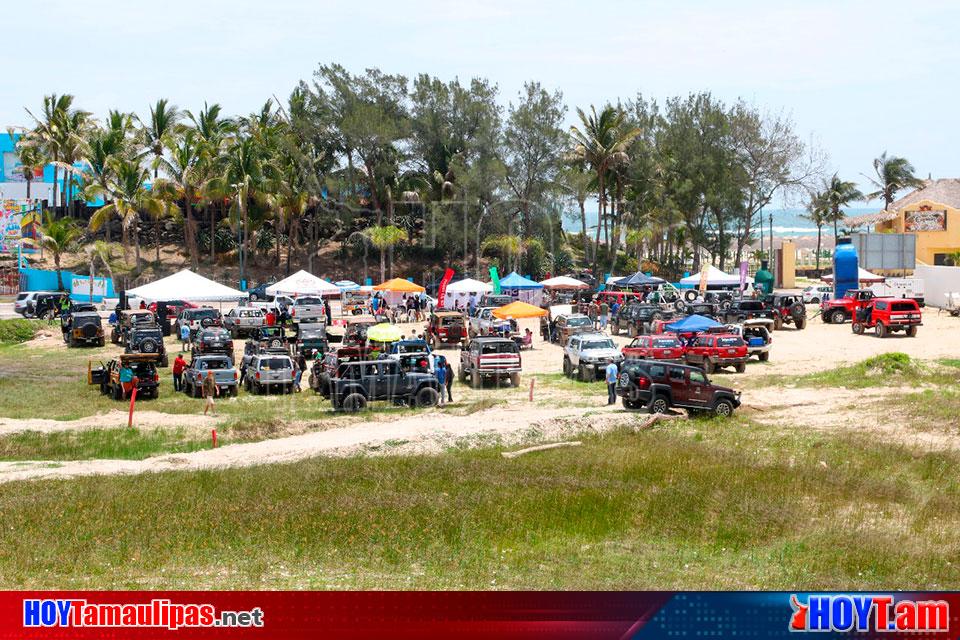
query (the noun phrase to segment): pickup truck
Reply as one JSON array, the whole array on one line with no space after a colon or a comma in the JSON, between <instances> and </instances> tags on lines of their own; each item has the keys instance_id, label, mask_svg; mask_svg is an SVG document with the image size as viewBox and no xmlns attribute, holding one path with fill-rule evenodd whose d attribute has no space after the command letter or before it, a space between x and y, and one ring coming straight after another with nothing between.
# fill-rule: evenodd
<instances>
[{"instance_id":1,"label":"pickup truck","mask_svg":"<svg viewBox=\"0 0 960 640\"><path fill-rule=\"evenodd\" d=\"M255 331L251 337L247 340L244 346L244 353L242 357L242 362L248 365L254 356L267 353L288 354L288 349L285 329L280 326L264 326Z\"/></svg>"},{"instance_id":2,"label":"pickup truck","mask_svg":"<svg viewBox=\"0 0 960 640\"><path fill-rule=\"evenodd\" d=\"M474 316L470 317L469 336L472 338L491 334L495 334L505 329L509 332L510 320L502 320L492 315L492 312L498 307L478 307Z\"/></svg>"},{"instance_id":3,"label":"pickup truck","mask_svg":"<svg viewBox=\"0 0 960 640\"><path fill-rule=\"evenodd\" d=\"M220 390L221 395L227 395L238 396L238 373L232 362L231 358L225 355L218 354L216 355L198 355L193 357L191 362L183 373L183 392L191 396L199 398L202 394L202 384L208 373L213 370L216 383Z\"/></svg>"},{"instance_id":4,"label":"pickup truck","mask_svg":"<svg viewBox=\"0 0 960 640\"><path fill-rule=\"evenodd\" d=\"M326 317L324 304L322 299L318 297L308 296L304 296L294 299L293 305L288 309L292 320L296 323L308 323L325 322Z\"/></svg>"},{"instance_id":5,"label":"pickup truck","mask_svg":"<svg viewBox=\"0 0 960 640\"><path fill-rule=\"evenodd\" d=\"M853 318L856 314L857 310L865 307L867 303L877 297L873 291L868 289L849 289L842 298L824 299L820 304L822 319L826 323L840 324Z\"/></svg>"},{"instance_id":6,"label":"pickup truck","mask_svg":"<svg viewBox=\"0 0 960 640\"><path fill-rule=\"evenodd\" d=\"M278 388L284 393L293 393L295 378L295 366L291 358L287 355L275 353L265 353L252 356L247 366L245 384L247 392L259 394Z\"/></svg>"},{"instance_id":7,"label":"pickup truck","mask_svg":"<svg viewBox=\"0 0 960 640\"><path fill-rule=\"evenodd\" d=\"M459 378L461 382L465 383L469 380L472 387L476 388L480 387L484 379L493 379L497 381L503 378L509 378L513 386L519 386L522 362L519 347L514 341L508 338L490 337L478 337L471 340L461 348L460 357Z\"/></svg>"},{"instance_id":8,"label":"pickup truck","mask_svg":"<svg viewBox=\"0 0 960 640\"><path fill-rule=\"evenodd\" d=\"M263 309L258 307L252 307L242 306L233 308L223 318L223 325L225 329L229 330L234 339L249 334L264 325L265 321L265 313Z\"/></svg>"},{"instance_id":9,"label":"pickup truck","mask_svg":"<svg viewBox=\"0 0 960 640\"><path fill-rule=\"evenodd\" d=\"M720 322L727 323L741 323L747 320L757 318L775 319L776 313L764 302L760 300L741 299L739 300L733 300L729 306L725 309L721 308L717 317Z\"/></svg>"},{"instance_id":10,"label":"pickup truck","mask_svg":"<svg viewBox=\"0 0 960 640\"><path fill-rule=\"evenodd\" d=\"M307 323L303 322L296 325L297 330L295 338L294 347L296 354L303 354L308 357L312 356L314 352L325 353L329 347L326 325L322 323Z\"/></svg>"},{"instance_id":11,"label":"pickup truck","mask_svg":"<svg viewBox=\"0 0 960 640\"><path fill-rule=\"evenodd\" d=\"M330 382L330 398L334 409L352 412L361 411L369 402L384 400L416 407L426 407L435 406L439 401L440 388L438 380L433 374L421 372L405 372L401 367L401 363L393 360L384 360L353 362L339 365L336 375Z\"/></svg>"},{"instance_id":12,"label":"pickup truck","mask_svg":"<svg viewBox=\"0 0 960 640\"><path fill-rule=\"evenodd\" d=\"M705 333L693 338L687 346L685 354L686 364L699 365L709 374L718 368L733 366L739 374L745 371L748 354L747 344L740 336L728 333L714 334Z\"/></svg>"},{"instance_id":13,"label":"pickup truck","mask_svg":"<svg viewBox=\"0 0 960 640\"><path fill-rule=\"evenodd\" d=\"M605 367L612 362L618 364L623 361L624 355L619 351L611 338L605 335L597 333L582 333L570 337L564 347L563 370L564 374L569 377L575 374L577 379L583 381L595 381L603 378Z\"/></svg>"}]
</instances>

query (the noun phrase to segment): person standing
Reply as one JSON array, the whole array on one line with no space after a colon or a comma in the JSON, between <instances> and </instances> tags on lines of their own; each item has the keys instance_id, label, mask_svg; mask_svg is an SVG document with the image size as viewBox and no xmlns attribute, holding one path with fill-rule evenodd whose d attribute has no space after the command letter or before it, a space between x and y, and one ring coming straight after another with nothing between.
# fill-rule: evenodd
<instances>
[{"instance_id":1,"label":"person standing","mask_svg":"<svg viewBox=\"0 0 960 640\"><path fill-rule=\"evenodd\" d=\"M445 406L445 395L447 370L445 364L439 364L436 366L435 373L439 386L439 391L438 406Z\"/></svg>"},{"instance_id":2,"label":"person standing","mask_svg":"<svg viewBox=\"0 0 960 640\"><path fill-rule=\"evenodd\" d=\"M616 401L616 387L618 375L618 365L614 362L609 362L605 369L605 376L608 392L608 405L613 405Z\"/></svg>"},{"instance_id":3,"label":"person standing","mask_svg":"<svg viewBox=\"0 0 960 640\"><path fill-rule=\"evenodd\" d=\"M324 306L324 314L325 312L327 326L332 326L332 316L331 305L330 301L325 299L323 302Z\"/></svg>"},{"instance_id":4,"label":"person standing","mask_svg":"<svg viewBox=\"0 0 960 640\"><path fill-rule=\"evenodd\" d=\"M182 380L184 371L186 367L186 363L181 352L181 353L177 355L173 363L172 370L174 389L175 392L180 392L183 388L183 384Z\"/></svg>"},{"instance_id":5,"label":"person standing","mask_svg":"<svg viewBox=\"0 0 960 640\"><path fill-rule=\"evenodd\" d=\"M191 332L189 325L181 324L180 329L181 353L191 350L190 340Z\"/></svg>"},{"instance_id":6,"label":"person standing","mask_svg":"<svg viewBox=\"0 0 960 640\"><path fill-rule=\"evenodd\" d=\"M597 329L598 315L598 309L596 301L592 301L588 306L588 316L594 328Z\"/></svg>"},{"instance_id":7,"label":"person standing","mask_svg":"<svg viewBox=\"0 0 960 640\"><path fill-rule=\"evenodd\" d=\"M202 391L205 398L205 404L204 415L206 415L210 409L213 409L213 415L216 416L214 397L219 395L219 388L216 383L213 370L209 370L202 384Z\"/></svg>"},{"instance_id":8,"label":"person standing","mask_svg":"<svg viewBox=\"0 0 960 640\"><path fill-rule=\"evenodd\" d=\"M605 299L599 304L599 316L600 330L605 331L607 327L609 314L609 306Z\"/></svg>"},{"instance_id":9,"label":"person standing","mask_svg":"<svg viewBox=\"0 0 960 640\"><path fill-rule=\"evenodd\" d=\"M238 382L238 388L243 386L246 377L247 371L247 360L242 360L241 362L239 379Z\"/></svg>"},{"instance_id":10,"label":"person standing","mask_svg":"<svg viewBox=\"0 0 960 640\"><path fill-rule=\"evenodd\" d=\"M297 360L297 364L298 370L296 376L296 391L301 393L301 383L302 377L307 367L307 363L305 355L301 352Z\"/></svg>"},{"instance_id":11,"label":"person standing","mask_svg":"<svg viewBox=\"0 0 960 640\"><path fill-rule=\"evenodd\" d=\"M452 386L454 378L454 374L452 366L449 360L450 359L446 359L445 365L446 379L445 383L448 400L451 404L453 402L452 393ZM441 395L442 397L442 390Z\"/></svg>"},{"instance_id":12,"label":"person standing","mask_svg":"<svg viewBox=\"0 0 960 640\"><path fill-rule=\"evenodd\" d=\"M265 326L274 326L276 323L276 316L273 309L269 309L265 317Z\"/></svg>"}]
</instances>

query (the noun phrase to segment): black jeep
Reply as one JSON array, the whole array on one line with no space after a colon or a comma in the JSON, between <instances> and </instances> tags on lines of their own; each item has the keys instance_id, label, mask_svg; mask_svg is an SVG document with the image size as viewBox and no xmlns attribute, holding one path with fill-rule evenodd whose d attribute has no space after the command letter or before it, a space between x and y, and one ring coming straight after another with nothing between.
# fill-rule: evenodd
<instances>
[{"instance_id":1,"label":"black jeep","mask_svg":"<svg viewBox=\"0 0 960 640\"><path fill-rule=\"evenodd\" d=\"M109 395L115 400L121 400L129 397L135 380L138 398L157 398L159 391L159 377L156 367L156 357L145 354L124 354L110 360L107 364L92 368L89 373L88 383L98 385L101 394ZM125 367L131 370L133 381L122 381L122 371Z\"/></svg>"},{"instance_id":2,"label":"black jeep","mask_svg":"<svg viewBox=\"0 0 960 640\"><path fill-rule=\"evenodd\" d=\"M622 366L618 379L616 392L622 399L624 407L630 409L646 408L652 413L664 413L671 407L687 409L689 413L710 412L720 416L729 417L740 404L740 393L728 388L712 384L702 369L694 366L639 360L628 360Z\"/></svg>"},{"instance_id":3,"label":"black jeep","mask_svg":"<svg viewBox=\"0 0 960 640\"><path fill-rule=\"evenodd\" d=\"M648 325L655 320L668 319L673 318L673 313L664 309L659 304L633 303L621 308L611 323L611 331L615 336L623 332L632 337L645 333Z\"/></svg>"},{"instance_id":4,"label":"black jeep","mask_svg":"<svg viewBox=\"0 0 960 640\"><path fill-rule=\"evenodd\" d=\"M127 333L124 352L128 354L137 353L156 356L158 366L166 368L169 364L162 333L162 329L157 325L150 325L142 324L132 326Z\"/></svg>"},{"instance_id":5,"label":"black jeep","mask_svg":"<svg viewBox=\"0 0 960 640\"><path fill-rule=\"evenodd\" d=\"M439 400L440 387L437 379L432 373L414 372L404 372L399 361L388 359L373 361L350 362L339 365L336 376L330 380L331 401L334 409L353 412L361 410L371 401L385 400L417 407L426 407L435 406Z\"/></svg>"},{"instance_id":6,"label":"black jeep","mask_svg":"<svg viewBox=\"0 0 960 640\"><path fill-rule=\"evenodd\" d=\"M70 348L82 345L104 346L105 340L101 317L96 311L74 311L69 314L61 317L61 328L64 340Z\"/></svg>"},{"instance_id":7,"label":"black jeep","mask_svg":"<svg viewBox=\"0 0 960 640\"><path fill-rule=\"evenodd\" d=\"M770 319L776 322L775 317L777 315L763 300L743 299L733 300L728 308L721 309L717 318L721 323L741 323L747 320L758 318Z\"/></svg>"}]
</instances>

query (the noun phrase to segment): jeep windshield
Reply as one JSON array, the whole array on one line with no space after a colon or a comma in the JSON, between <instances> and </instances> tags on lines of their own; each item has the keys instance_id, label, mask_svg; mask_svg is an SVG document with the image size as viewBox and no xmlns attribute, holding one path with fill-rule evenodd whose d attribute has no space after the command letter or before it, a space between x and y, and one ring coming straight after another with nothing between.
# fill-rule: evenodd
<instances>
[{"instance_id":1,"label":"jeep windshield","mask_svg":"<svg viewBox=\"0 0 960 640\"><path fill-rule=\"evenodd\" d=\"M603 340L588 340L583 342L582 346L582 350L616 349L614 342L610 339Z\"/></svg>"},{"instance_id":2,"label":"jeep windshield","mask_svg":"<svg viewBox=\"0 0 960 640\"><path fill-rule=\"evenodd\" d=\"M518 346L512 341L503 341L499 342L482 343L481 347L481 354L484 355L500 354L519 353Z\"/></svg>"},{"instance_id":3,"label":"jeep windshield","mask_svg":"<svg viewBox=\"0 0 960 640\"><path fill-rule=\"evenodd\" d=\"M216 309L208 308L210 309L187 310L187 317L195 319L212 318L216 318L218 313Z\"/></svg>"},{"instance_id":4,"label":"jeep windshield","mask_svg":"<svg viewBox=\"0 0 960 640\"><path fill-rule=\"evenodd\" d=\"M567 319L567 327L589 327L593 325L592 319L591 321L589 317L584 316L582 317L571 317Z\"/></svg>"},{"instance_id":5,"label":"jeep windshield","mask_svg":"<svg viewBox=\"0 0 960 640\"><path fill-rule=\"evenodd\" d=\"M205 358L197 362L199 370L219 370L228 369L232 366L228 358Z\"/></svg>"},{"instance_id":6,"label":"jeep windshield","mask_svg":"<svg viewBox=\"0 0 960 640\"><path fill-rule=\"evenodd\" d=\"M652 346L656 348L670 348L679 347L680 345L679 341L675 338L659 338L652 341Z\"/></svg>"},{"instance_id":7,"label":"jeep windshield","mask_svg":"<svg viewBox=\"0 0 960 640\"><path fill-rule=\"evenodd\" d=\"M131 362L127 364L133 372L134 376L144 378L152 378L156 373L156 369L154 363L150 362Z\"/></svg>"},{"instance_id":8,"label":"jeep windshield","mask_svg":"<svg viewBox=\"0 0 960 640\"><path fill-rule=\"evenodd\" d=\"M396 353L401 354L421 353L427 351L427 346L425 342L409 342L407 343L398 343L396 346Z\"/></svg>"},{"instance_id":9,"label":"jeep windshield","mask_svg":"<svg viewBox=\"0 0 960 640\"><path fill-rule=\"evenodd\" d=\"M326 333L324 328L321 324L320 326L307 328L302 326L299 331L298 339L303 340L311 340L322 339L326 337Z\"/></svg>"},{"instance_id":10,"label":"jeep windshield","mask_svg":"<svg viewBox=\"0 0 960 640\"><path fill-rule=\"evenodd\" d=\"M718 339L717 344L720 347L736 347L743 346L744 344L743 340L739 337L724 337Z\"/></svg>"},{"instance_id":11,"label":"jeep windshield","mask_svg":"<svg viewBox=\"0 0 960 640\"><path fill-rule=\"evenodd\" d=\"M267 370L272 370L287 369L292 367L291 361L286 358L269 358L260 360L260 369Z\"/></svg>"}]
</instances>

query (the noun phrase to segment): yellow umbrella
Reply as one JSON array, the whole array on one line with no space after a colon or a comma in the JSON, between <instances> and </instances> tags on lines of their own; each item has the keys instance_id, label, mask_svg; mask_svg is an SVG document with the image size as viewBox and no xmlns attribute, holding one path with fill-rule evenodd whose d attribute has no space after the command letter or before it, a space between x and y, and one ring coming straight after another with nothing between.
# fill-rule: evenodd
<instances>
[{"instance_id":1,"label":"yellow umbrella","mask_svg":"<svg viewBox=\"0 0 960 640\"><path fill-rule=\"evenodd\" d=\"M373 287L375 290L382 291L398 292L405 293L424 292L426 288L401 278L394 278Z\"/></svg>"},{"instance_id":2,"label":"yellow umbrella","mask_svg":"<svg viewBox=\"0 0 960 640\"><path fill-rule=\"evenodd\" d=\"M400 340L403 333L401 329L396 325L388 323L380 323L371 327L367 331L367 339L370 341L386 343Z\"/></svg>"},{"instance_id":3,"label":"yellow umbrella","mask_svg":"<svg viewBox=\"0 0 960 640\"><path fill-rule=\"evenodd\" d=\"M547 315L547 311L533 305L520 301L516 301L512 303L496 309L492 312L495 317L502 319L519 319L539 317Z\"/></svg>"}]
</instances>

